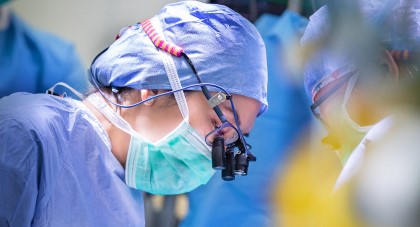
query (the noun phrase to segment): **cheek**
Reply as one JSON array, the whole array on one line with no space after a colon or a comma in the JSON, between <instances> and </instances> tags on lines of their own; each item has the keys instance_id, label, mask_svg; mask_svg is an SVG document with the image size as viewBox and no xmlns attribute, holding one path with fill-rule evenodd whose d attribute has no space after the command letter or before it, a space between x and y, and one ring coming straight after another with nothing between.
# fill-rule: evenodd
<instances>
[{"instance_id":1,"label":"cheek","mask_svg":"<svg viewBox=\"0 0 420 227\"><path fill-rule=\"evenodd\" d=\"M242 111L239 116L240 127L243 133L250 133L254 125L256 118L256 113L246 110L244 111ZM231 117L231 120L232 124L236 126L236 124L234 119L233 114L229 117Z\"/></svg>"},{"instance_id":2,"label":"cheek","mask_svg":"<svg viewBox=\"0 0 420 227\"><path fill-rule=\"evenodd\" d=\"M190 108L190 111L189 122L194 129L198 132L204 137L211 131L215 128L214 127L213 124L211 120L212 118L211 113L212 112L203 110L203 108L199 108L195 107L196 108Z\"/></svg>"},{"instance_id":3,"label":"cheek","mask_svg":"<svg viewBox=\"0 0 420 227\"><path fill-rule=\"evenodd\" d=\"M241 130L245 133L249 133L253 127L254 124L261 105L258 101L248 98L241 97L235 105L237 113L238 113L239 121L241 124ZM229 116L232 120L230 122L235 123L233 114L231 111Z\"/></svg>"},{"instance_id":4,"label":"cheek","mask_svg":"<svg viewBox=\"0 0 420 227\"><path fill-rule=\"evenodd\" d=\"M214 128L211 122L207 120L210 119L208 117L206 121L205 119L203 119L201 120L190 117L190 123L193 128L198 132L199 132L200 135L204 137L210 132L214 129Z\"/></svg>"},{"instance_id":5,"label":"cheek","mask_svg":"<svg viewBox=\"0 0 420 227\"><path fill-rule=\"evenodd\" d=\"M240 119L241 125L241 131L242 129L243 133L247 133L251 132L252 128L253 128L256 117L257 116L242 116L242 114Z\"/></svg>"},{"instance_id":6,"label":"cheek","mask_svg":"<svg viewBox=\"0 0 420 227\"><path fill-rule=\"evenodd\" d=\"M339 100L330 99L319 106L321 116L323 120L330 128L332 130L340 127L340 123L343 119L341 107L341 102L337 101Z\"/></svg>"},{"instance_id":7,"label":"cheek","mask_svg":"<svg viewBox=\"0 0 420 227\"><path fill-rule=\"evenodd\" d=\"M226 118L231 124L235 125L235 120L232 112L231 111L223 110L222 111L224 114Z\"/></svg>"}]
</instances>

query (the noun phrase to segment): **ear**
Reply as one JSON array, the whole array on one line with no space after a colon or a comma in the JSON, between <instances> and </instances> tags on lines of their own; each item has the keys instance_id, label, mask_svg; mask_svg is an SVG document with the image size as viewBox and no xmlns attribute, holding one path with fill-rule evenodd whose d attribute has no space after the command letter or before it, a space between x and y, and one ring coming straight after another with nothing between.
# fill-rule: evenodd
<instances>
[{"instance_id":1,"label":"ear","mask_svg":"<svg viewBox=\"0 0 420 227\"><path fill-rule=\"evenodd\" d=\"M143 89L141 91L140 89L141 95L141 99L142 101L145 100L150 97L154 95L153 92L154 91ZM142 104L145 104L143 105L149 106L153 105L156 99L153 99L148 101Z\"/></svg>"},{"instance_id":2,"label":"ear","mask_svg":"<svg viewBox=\"0 0 420 227\"><path fill-rule=\"evenodd\" d=\"M400 77L399 73L399 69L398 66L393 58L391 54L388 50L384 50L384 56L380 63L381 64L385 66L386 66L387 71L394 81L398 81Z\"/></svg>"}]
</instances>

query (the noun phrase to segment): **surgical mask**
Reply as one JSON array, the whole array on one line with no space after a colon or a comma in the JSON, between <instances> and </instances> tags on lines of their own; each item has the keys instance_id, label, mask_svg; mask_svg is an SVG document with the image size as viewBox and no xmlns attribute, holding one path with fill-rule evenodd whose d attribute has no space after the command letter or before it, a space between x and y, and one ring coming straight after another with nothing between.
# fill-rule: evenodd
<instances>
[{"instance_id":1,"label":"surgical mask","mask_svg":"<svg viewBox=\"0 0 420 227\"><path fill-rule=\"evenodd\" d=\"M188 117L183 120L173 131L163 138L154 143L148 140L132 129L132 127L122 118L118 115L97 95L93 94L87 98L109 121L122 130L130 134L131 138L126 164L126 171L125 179L128 186L154 194L166 195L173 194L178 194L188 192L209 181L215 172L212 168L211 155L211 149L205 142L204 138L188 123Z\"/></svg>"},{"instance_id":2,"label":"surgical mask","mask_svg":"<svg viewBox=\"0 0 420 227\"><path fill-rule=\"evenodd\" d=\"M343 165L347 162L348 158L352 152L355 148L360 142L366 134L373 126L361 126L352 119L349 114L347 110L347 104L352 92L360 75L356 74L349 79L342 103L341 107L342 115L345 124L349 126L349 129L342 128L341 132L343 133L342 137L344 137L346 142L341 144L340 150L337 150L337 154L340 160Z\"/></svg>"}]
</instances>

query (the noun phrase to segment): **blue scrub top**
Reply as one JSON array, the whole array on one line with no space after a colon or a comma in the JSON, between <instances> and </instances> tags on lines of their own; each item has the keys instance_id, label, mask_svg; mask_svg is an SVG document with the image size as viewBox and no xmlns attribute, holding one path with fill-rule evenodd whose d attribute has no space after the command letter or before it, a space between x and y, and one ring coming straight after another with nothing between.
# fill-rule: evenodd
<instances>
[{"instance_id":1,"label":"blue scrub top","mask_svg":"<svg viewBox=\"0 0 420 227\"><path fill-rule=\"evenodd\" d=\"M16 15L12 12L10 12L9 24L5 30L0 30L0 98L15 92L45 93L46 90L58 82L65 82L83 93L88 87L88 83L86 71L79 58L73 45L54 35L35 29L28 25Z\"/></svg>"},{"instance_id":2,"label":"blue scrub top","mask_svg":"<svg viewBox=\"0 0 420 227\"><path fill-rule=\"evenodd\" d=\"M95 116L79 101L71 99L42 94L15 93L0 100L0 226L144 226L144 212L142 196L140 191L128 187L125 183L125 170L111 152L111 146L107 133Z\"/></svg>"},{"instance_id":3,"label":"blue scrub top","mask_svg":"<svg viewBox=\"0 0 420 227\"><path fill-rule=\"evenodd\" d=\"M268 100L269 106L268 111L257 119L247 141L253 146L252 151L257 157L257 162L250 163L248 176L236 176L236 180L229 182L223 181L219 170L208 184L202 186L188 194L190 211L181 225L186 227L195 226L239 226L243 227L266 226L275 226L272 214L271 203L272 188L283 165L286 155L292 150L294 145L299 142L300 135L311 119L310 114L309 103L305 95L303 83L299 83L293 80L284 69L282 52L284 47L295 38L299 38L307 24L307 19L287 10L280 16L264 15L259 18L256 25L266 45L268 70Z\"/></svg>"}]
</instances>

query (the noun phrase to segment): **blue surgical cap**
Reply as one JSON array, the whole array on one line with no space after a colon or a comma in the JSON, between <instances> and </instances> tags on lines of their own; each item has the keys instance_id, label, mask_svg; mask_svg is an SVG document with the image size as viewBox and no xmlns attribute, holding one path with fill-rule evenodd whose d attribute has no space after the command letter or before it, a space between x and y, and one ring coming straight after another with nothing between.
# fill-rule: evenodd
<instances>
[{"instance_id":1,"label":"blue surgical cap","mask_svg":"<svg viewBox=\"0 0 420 227\"><path fill-rule=\"evenodd\" d=\"M166 5L156 16L163 31L164 39L169 42L182 48L192 61L203 82L216 84L225 88L228 92L252 98L258 100L261 104L260 115L267 110L267 68L265 46L260 35L254 26L242 16L225 6L214 4L207 4L196 1L182 1ZM92 76L100 86L127 87L138 89L171 89L162 60L157 49L139 23L125 29L120 32L120 37L102 54L94 61L91 67ZM181 57L172 56L182 85L185 86L199 83L187 61ZM210 91L220 91L212 87L208 87ZM200 90L199 86L190 90Z\"/></svg>"},{"instance_id":2,"label":"blue surgical cap","mask_svg":"<svg viewBox=\"0 0 420 227\"><path fill-rule=\"evenodd\" d=\"M385 48L389 50L420 50L420 1L416 0L361 0L353 3L359 3L362 19L370 26L380 31L380 40ZM342 53L334 51L327 46L316 52L307 63L305 67L305 88L308 96L312 101L318 91L323 87L344 75L354 67L349 57ZM327 6L322 7L310 17L310 21L301 40L301 44L304 46L322 38L330 31L329 10Z\"/></svg>"}]
</instances>

